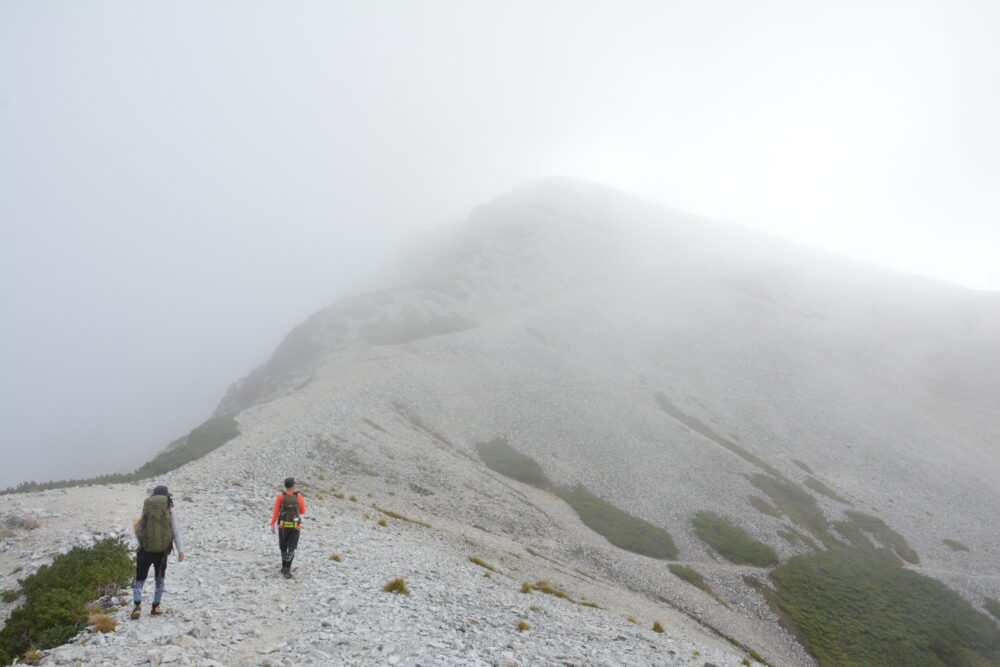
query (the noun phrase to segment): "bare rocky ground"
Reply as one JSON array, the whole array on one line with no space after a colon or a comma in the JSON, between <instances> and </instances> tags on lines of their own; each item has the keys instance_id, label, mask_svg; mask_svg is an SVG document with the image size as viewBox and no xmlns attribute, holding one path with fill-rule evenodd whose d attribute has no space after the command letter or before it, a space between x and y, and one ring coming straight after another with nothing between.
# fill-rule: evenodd
<instances>
[{"instance_id":1,"label":"bare rocky ground","mask_svg":"<svg viewBox=\"0 0 1000 667\"><path fill-rule=\"evenodd\" d=\"M674 665L737 665L744 655L676 611L529 553L521 544L437 517L415 507L411 493L397 492L398 485L362 473L305 475L308 515L292 582L280 578L276 540L266 527L275 487L249 478L267 476L268 460L237 439L218 452L161 480L171 486L185 533L187 561L169 563L164 617L127 620L129 591L123 591L122 606L111 613L120 623L113 633L83 634L70 644L47 652L43 664L297 665L302 664L498 665L627 664ZM125 534L146 493L145 485L114 485L43 492L0 499L2 512L37 518L41 526L6 539L0 548L0 587L8 588L61 550L111 534ZM595 609L539 592L520 593L522 581L546 580L579 600L599 604ZM408 596L382 592L385 582L403 576L412 593ZM383 515L373 504L431 524L430 528ZM467 560L476 555L498 571L492 572ZM663 635L650 630L655 619L667 629ZM345 499L334 498L328 490L335 486ZM517 630L522 619L531 629Z\"/></svg>"}]
</instances>

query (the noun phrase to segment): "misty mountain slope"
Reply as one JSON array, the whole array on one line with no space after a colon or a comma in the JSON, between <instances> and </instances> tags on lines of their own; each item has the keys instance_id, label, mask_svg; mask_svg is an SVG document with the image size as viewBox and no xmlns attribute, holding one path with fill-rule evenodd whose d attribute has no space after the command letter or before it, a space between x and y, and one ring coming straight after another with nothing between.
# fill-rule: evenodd
<instances>
[{"instance_id":1,"label":"misty mountain slope","mask_svg":"<svg viewBox=\"0 0 1000 667\"><path fill-rule=\"evenodd\" d=\"M958 589L976 605L1000 592L995 542L1000 462L995 444L1000 427L993 407L1000 396L1000 299L934 281L898 274L710 221L650 206L604 187L546 178L480 208L455 230L426 276L400 288L341 301L298 327L267 363L233 388L218 408L225 413L255 405L296 416L274 420L273 438L286 441L289 422L309 439L330 444L313 453L317 461L347 462L434 492L420 501L434 512L502 533L531 537L591 564L604 562L604 576L651 595L676 594L676 582L654 563L616 549L586 527L558 500L484 470L474 445L500 437L537 461L555 484L582 484L592 493L672 533L683 561L713 564L719 557L695 536L689 522L697 511L714 510L777 550L782 559L811 549L785 540L791 521L754 510L747 497L765 497L752 475L776 476L808 490L828 521L844 520L846 510L875 515L903 535L920 557L920 567ZM719 563L712 585L730 593L735 611L718 605L699 608L702 618L748 631L758 647L789 647L763 600L741 582L743 574ZM941 542L947 537L967 544L971 551L955 553ZM690 424L707 425L709 437Z\"/></svg>"},{"instance_id":2,"label":"misty mountain slope","mask_svg":"<svg viewBox=\"0 0 1000 667\"><path fill-rule=\"evenodd\" d=\"M242 434L211 454L161 478L175 489L226 490L223 516L242 515L288 473L303 479L312 495L326 494L318 539L330 547L359 529L356 515L381 506L433 524L435 537L423 545L453 563L488 547L515 564L504 594L524 580L547 579L600 605L610 617L624 618L640 605L700 645L728 637L778 665L814 662L775 612L772 568L730 563L691 524L699 512L713 512L775 551L781 562L826 547L878 554L949 584L980 610L985 597L1000 597L1000 550L993 539L1000 522L999 478L1000 298L925 279L889 272L716 222L649 205L608 188L561 179L543 179L485 205L439 238L439 248L416 261L416 277L396 288L339 301L296 327L265 364L231 387L216 414L235 414ZM267 547L239 523L226 527L226 541L253 549ZM703 575L705 591L680 578L661 557ZM369 546L378 559L394 558L392 540ZM330 484L358 495L358 504L330 497ZM581 648L569 652L567 660L596 664ZM488 602L476 596L449 609ZM352 521L323 523L348 511ZM943 539L968 546L956 552Z\"/></svg>"}]
</instances>

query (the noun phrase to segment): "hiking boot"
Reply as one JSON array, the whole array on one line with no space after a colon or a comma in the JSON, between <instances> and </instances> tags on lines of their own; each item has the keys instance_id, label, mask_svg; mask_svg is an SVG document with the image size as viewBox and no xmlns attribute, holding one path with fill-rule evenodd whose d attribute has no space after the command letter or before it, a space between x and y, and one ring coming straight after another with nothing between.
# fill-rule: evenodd
<instances>
[{"instance_id":1,"label":"hiking boot","mask_svg":"<svg viewBox=\"0 0 1000 667\"><path fill-rule=\"evenodd\" d=\"M130 619L136 620L140 618L141 614L141 604L136 603L133 610L130 615Z\"/></svg>"},{"instance_id":2,"label":"hiking boot","mask_svg":"<svg viewBox=\"0 0 1000 667\"><path fill-rule=\"evenodd\" d=\"M150 612L150 616L161 616L163 613L160 603L154 603Z\"/></svg>"},{"instance_id":3,"label":"hiking boot","mask_svg":"<svg viewBox=\"0 0 1000 667\"><path fill-rule=\"evenodd\" d=\"M287 570L283 570L282 575L283 573L284 578L289 579L294 578L290 569L285 569Z\"/></svg>"}]
</instances>

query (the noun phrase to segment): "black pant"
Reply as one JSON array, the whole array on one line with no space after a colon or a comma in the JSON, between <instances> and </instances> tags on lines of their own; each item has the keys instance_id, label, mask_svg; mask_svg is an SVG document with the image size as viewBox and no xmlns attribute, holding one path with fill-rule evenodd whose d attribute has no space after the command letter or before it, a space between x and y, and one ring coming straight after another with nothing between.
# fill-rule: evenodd
<instances>
[{"instance_id":1,"label":"black pant","mask_svg":"<svg viewBox=\"0 0 1000 667\"><path fill-rule=\"evenodd\" d=\"M281 553L283 570L290 570L291 566L298 543L300 530L292 528L278 528L279 546Z\"/></svg>"},{"instance_id":2,"label":"black pant","mask_svg":"<svg viewBox=\"0 0 1000 667\"><path fill-rule=\"evenodd\" d=\"M147 577L151 565L154 569L154 576L157 583L164 581L168 558L168 552L158 553L145 552L140 548L137 553L136 564L136 581L145 581Z\"/></svg>"}]
</instances>

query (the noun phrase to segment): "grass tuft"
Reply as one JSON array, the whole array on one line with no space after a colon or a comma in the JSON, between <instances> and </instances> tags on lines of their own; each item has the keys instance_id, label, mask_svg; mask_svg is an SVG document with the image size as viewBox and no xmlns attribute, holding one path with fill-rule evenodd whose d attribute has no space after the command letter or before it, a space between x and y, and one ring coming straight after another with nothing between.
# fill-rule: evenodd
<instances>
[{"instance_id":1,"label":"grass tuft","mask_svg":"<svg viewBox=\"0 0 1000 667\"><path fill-rule=\"evenodd\" d=\"M524 594L531 594L533 589L530 583L526 582L523 582L521 587L520 592Z\"/></svg>"},{"instance_id":2,"label":"grass tuft","mask_svg":"<svg viewBox=\"0 0 1000 667\"><path fill-rule=\"evenodd\" d=\"M4 589L0 594L0 598L3 602L8 603L14 602L20 596L20 592L15 589Z\"/></svg>"},{"instance_id":3,"label":"grass tuft","mask_svg":"<svg viewBox=\"0 0 1000 667\"><path fill-rule=\"evenodd\" d=\"M652 626L652 630L657 633L664 633L665 631L662 625L659 621L654 621Z\"/></svg>"},{"instance_id":4,"label":"grass tuft","mask_svg":"<svg viewBox=\"0 0 1000 667\"><path fill-rule=\"evenodd\" d=\"M329 560L336 562L342 562L342 556L339 554L332 554L329 558Z\"/></svg>"},{"instance_id":5,"label":"grass tuft","mask_svg":"<svg viewBox=\"0 0 1000 667\"><path fill-rule=\"evenodd\" d=\"M522 619L518 621L517 626L518 631L523 632L530 630L530 625L526 620Z\"/></svg>"},{"instance_id":6,"label":"grass tuft","mask_svg":"<svg viewBox=\"0 0 1000 667\"><path fill-rule=\"evenodd\" d=\"M92 627L92 632L96 632L105 633L114 631L118 624L118 622L106 614L94 614L88 620L88 625Z\"/></svg>"},{"instance_id":7,"label":"grass tuft","mask_svg":"<svg viewBox=\"0 0 1000 667\"><path fill-rule=\"evenodd\" d=\"M499 573L499 570L490 565L480 558L473 556L468 557L468 561L490 571L494 573Z\"/></svg>"},{"instance_id":8,"label":"grass tuft","mask_svg":"<svg viewBox=\"0 0 1000 667\"><path fill-rule=\"evenodd\" d=\"M386 583L383 588L383 592L406 595L410 595L410 591L407 586L404 579L400 577L397 577Z\"/></svg>"},{"instance_id":9,"label":"grass tuft","mask_svg":"<svg viewBox=\"0 0 1000 667\"><path fill-rule=\"evenodd\" d=\"M382 527L386 527L388 526L388 522L384 519L379 519L378 523L376 524Z\"/></svg>"},{"instance_id":10,"label":"grass tuft","mask_svg":"<svg viewBox=\"0 0 1000 667\"><path fill-rule=\"evenodd\" d=\"M433 527L430 524L410 518L398 513L375 506L374 509L390 517L411 523L429 528Z\"/></svg>"}]
</instances>

